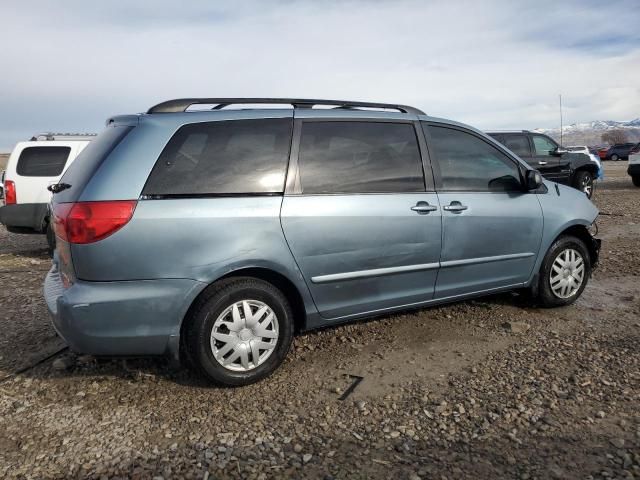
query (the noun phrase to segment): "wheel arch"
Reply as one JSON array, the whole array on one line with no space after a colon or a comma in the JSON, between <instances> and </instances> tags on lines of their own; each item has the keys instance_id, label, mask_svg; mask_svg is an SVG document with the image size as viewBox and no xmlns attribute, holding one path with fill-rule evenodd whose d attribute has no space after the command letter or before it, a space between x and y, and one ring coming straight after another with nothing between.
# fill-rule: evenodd
<instances>
[{"instance_id":1,"label":"wheel arch","mask_svg":"<svg viewBox=\"0 0 640 480\"><path fill-rule=\"evenodd\" d=\"M593 163L588 163L590 164L585 164L581 165L575 169L574 174L575 174L581 171L587 171L592 174L595 178L597 175L599 170L597 165Z\"/></svg>"},{"instance_id":2,"label":"wheel arch","mask_svg":"<svg viewBox=\"0 0 640 480\"><path fill-rule=\"evenodd\" d=\"M575 224L566 228L554 238L551 244L552 246L561 236L570 235L582 240L586 247L590 257L590 264L592 265L595 263L598 256L598 252L592 240L592 236L587 226L580 224Z\"/></svg>"},{"instance_id":3,"label":"wheel arch","mask_svg":"<svg viewBox=\"0 0 640 480\"><path fill-rule=\"evenodd\" d=\"M211 288L221 281L232 278L249 277L259 279L272 284L282 292L290 303L294 314L294 331L299 332L306 329L306 325L307 311L303 297L297 286L285 275L272 269L264 267L244 267L232 271L216 279L203 288L197 296L193 299L181 321L180 330L180 337L184 338L184 331L187 326L187 320L198 300Z\"/></svg>"}]
</instances>

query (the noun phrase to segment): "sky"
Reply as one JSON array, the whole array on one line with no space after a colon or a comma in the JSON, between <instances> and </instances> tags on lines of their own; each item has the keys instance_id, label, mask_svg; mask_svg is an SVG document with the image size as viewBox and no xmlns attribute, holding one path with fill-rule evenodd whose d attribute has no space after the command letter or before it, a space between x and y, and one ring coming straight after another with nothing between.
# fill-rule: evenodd
<instances>
[{"instance_id":1,"label":"sky","mask_svg":"<svg viewBox=\"0 0 640 480\"><path fill-rule=\"evenodd\" d=\"M559 126L558 94L562 94L565 124L595 120L629 120L640 117L640 0L437 1L396 0L304 1L115 0L96 2L81 0L1 0L0 13L0 152L10 151L15 143L41 131L99 132L110 115L141 112L166 99L184 97L283 97L330 98L410 104L432 115L457 120L482 129L551 128Z\"/></svg>"}]
</instances>

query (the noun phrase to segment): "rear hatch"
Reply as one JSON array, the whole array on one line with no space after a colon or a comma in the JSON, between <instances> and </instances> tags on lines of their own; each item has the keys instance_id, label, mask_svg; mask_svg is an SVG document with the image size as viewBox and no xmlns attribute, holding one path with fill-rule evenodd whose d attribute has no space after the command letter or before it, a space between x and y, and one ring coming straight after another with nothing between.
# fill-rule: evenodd
<instances>
[{"instance_id":1,"label":"rear hatch","mask_svg":"<svg viewBox=\"0 0 640 480\"><path fill-rule=\"evenodd\" d=\"M112 123L86 147L69 167L56 186L58 191L53 195L50 208L52 221L56 235L56 255L54 261L54 267L58 272L65 288L75 282L75 276L69 241L69 234L74 235L68 229L73 226L68 222L71 213L80 210L84 212L88 208L82 203L96 203L94 202L78 202L85 188L93 176L115 148L134 127L130 125L120 125Z\"/></svg>"}]
</instances>

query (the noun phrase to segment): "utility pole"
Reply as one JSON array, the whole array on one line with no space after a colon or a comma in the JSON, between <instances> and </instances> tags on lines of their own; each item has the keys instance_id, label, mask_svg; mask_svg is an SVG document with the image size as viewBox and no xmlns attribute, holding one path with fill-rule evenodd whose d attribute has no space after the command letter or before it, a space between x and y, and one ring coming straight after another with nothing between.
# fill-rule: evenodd
<instances>
[{"instance_id":1,"label":"utility pole","mask_svg":"<svg viewBox=\"0 0 640 480\"><path fill-rule=\"evenodd\" d=\"M562 105L562 96L563 95L559 94L559 98L560 118L560 146L563 146L563 124Z\"/></svg>"}]
</instances>

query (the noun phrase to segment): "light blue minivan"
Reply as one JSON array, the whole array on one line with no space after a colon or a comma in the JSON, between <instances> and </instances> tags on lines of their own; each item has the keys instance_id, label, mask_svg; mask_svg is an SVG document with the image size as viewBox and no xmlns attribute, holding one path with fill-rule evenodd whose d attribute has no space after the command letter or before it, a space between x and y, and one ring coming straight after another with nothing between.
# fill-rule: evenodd
<instances>
[{"instance_id":1,"label":"light blue minivan","mask_svg":"<svg viewBox=\"0 0 640 480\"><path fill-rule=\"evenodd\" d=\"M591 235L598 211L582 192L543 180L540 174L486 134L462 124L428 116L416 108L400 105L328 100L191 98L163 102L143 114L111 117L106 128L81 154L53 190L51 211L58 247L43 290L56 329L74 351L97 355L170 355L189 364L217 383L240 386L262 379L275 370L286 356L294 333L356 319L511 290L526 291L536 304L547 307L568 305L580 296L598 260L600 242Z\"/></svg>"}]
</instances>

